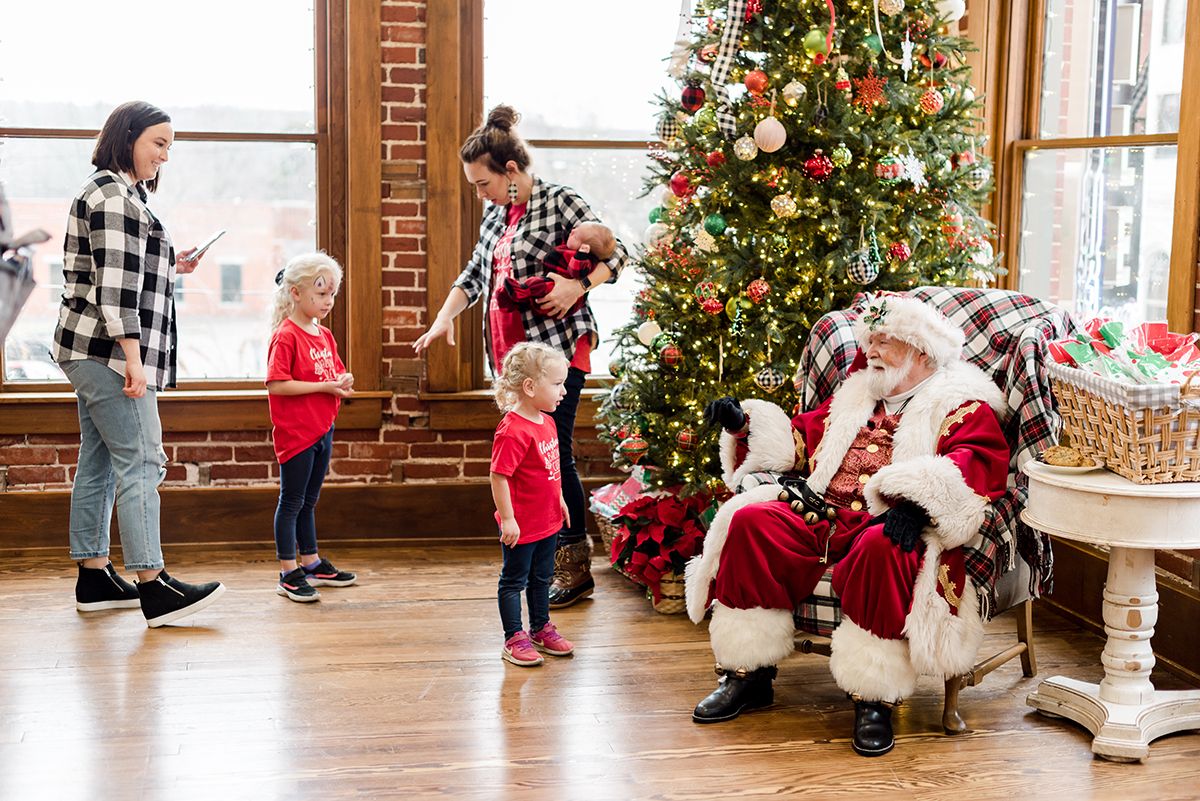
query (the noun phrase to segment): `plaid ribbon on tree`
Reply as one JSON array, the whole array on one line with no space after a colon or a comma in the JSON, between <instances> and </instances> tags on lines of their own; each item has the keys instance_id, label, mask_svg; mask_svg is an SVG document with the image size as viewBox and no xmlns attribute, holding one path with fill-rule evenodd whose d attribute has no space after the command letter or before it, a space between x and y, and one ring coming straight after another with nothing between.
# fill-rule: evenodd
<instances>
[{"instance_id":1,"label":"plaid ribbon on tree","mask_svg":"<svg viewBox=\"0 0 1200 801\"><path fill-rule=\"evenodd\" d=\"M1010 479L1014 482L1005 495L993 503L981 531L981 540L966 548L966 570L980 593L985 618L1004 610L996 608L995 585L1002 574L1015 567L1017 554L1031 566L1030 592L1035 595L1047 594L1053 587L1053 559L1048 537L1027 527L1017 516L1028 495L1027 479L1017 468L1046 448L1057 443L1062 420L1056 411L1047 374L1047 342L1075 334L1077 326L1063 309L1029 296L1004 290L951 287L925 287L911 291L911 295L934 306L965 331L966 339L963 356L990 376L1003 391L1010 413L1003 426L1011 450ZM829 397L845 377L859 350L854 334L854 322L867 311L872 297L860 294L850 309L827 313L814 324L795 379L803 410L812 410Z\"/></svg>"},{"instance_id":2,"label":"plaid ribbon on tree","mask_svg":"<svg viewBox=\"0 0 1200 801\"><path fill-rule=\"evenodd\" d=\"M729 0L726 16L726 21L717 55L712 65L710 76L710 82L718 100L716 114L718 125L723 134L730 139L736 136L736 120L729 97L726 85L735 57L738 51L742 29L745 21L746 0Z\"/></svg>"}]
</instances>

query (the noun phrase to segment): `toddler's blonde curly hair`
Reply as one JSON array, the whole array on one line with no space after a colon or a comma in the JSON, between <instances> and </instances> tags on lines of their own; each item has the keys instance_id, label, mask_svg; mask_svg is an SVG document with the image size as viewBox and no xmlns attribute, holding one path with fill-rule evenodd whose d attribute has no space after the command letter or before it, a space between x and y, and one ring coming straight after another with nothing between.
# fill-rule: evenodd
<instances>
[{"instance_id":1,"label":"toddler's blonde curly hair","mask_svg":"<svg viewBox=\"0 0 1200 801\"><path fill-rule=\"evenodd\" d=\"M522 342L513 347L504 358L500 374L493 381L493 388L497 406L503 411L510 411L518 405L521 395L522 385L527 378L537 381L548 374L551 365L557 362L567 362L561 351L540 343Z\"/></svg>"}]
</instances>

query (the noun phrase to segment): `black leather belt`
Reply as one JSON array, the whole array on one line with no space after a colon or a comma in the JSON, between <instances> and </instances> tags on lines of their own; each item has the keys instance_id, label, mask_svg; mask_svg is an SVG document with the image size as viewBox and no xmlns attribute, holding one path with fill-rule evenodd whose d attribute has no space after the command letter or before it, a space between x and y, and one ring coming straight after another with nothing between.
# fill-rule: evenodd
<instances>
[{"instance_id":1,"label":"black leather belt","mask_svg":"<svg viewBox=\"0 0 1200 801\"><path fill-rule=\"evenodd\" d=\"M823 496L810 488L805 479L798 477L781 477L779 481L781 489L778 495L778 501L788 502L793 511L802 516L806 522L812 525L822 518L831 521L836 518L836 509L827 504Z\"/></svg>"}]
</instances>

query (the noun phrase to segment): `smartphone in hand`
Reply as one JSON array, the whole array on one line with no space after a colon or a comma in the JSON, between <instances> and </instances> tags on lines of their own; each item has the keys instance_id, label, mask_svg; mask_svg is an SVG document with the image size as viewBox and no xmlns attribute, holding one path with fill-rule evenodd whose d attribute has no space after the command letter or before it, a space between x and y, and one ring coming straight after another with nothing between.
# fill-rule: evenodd
<instances>
[{"instance_id":1,"label":"smartphone in hand","mask_svg":"<svg viewBox=\"0 0 1200 801\"><path fill-rule=\"evenodd\" d=\"M202 256L206 250L226 233L226 229L221 229L214 233L205 241L196 248L195 252L190 255L190 260L194 261Z\"/></svg>"}]
</instances>

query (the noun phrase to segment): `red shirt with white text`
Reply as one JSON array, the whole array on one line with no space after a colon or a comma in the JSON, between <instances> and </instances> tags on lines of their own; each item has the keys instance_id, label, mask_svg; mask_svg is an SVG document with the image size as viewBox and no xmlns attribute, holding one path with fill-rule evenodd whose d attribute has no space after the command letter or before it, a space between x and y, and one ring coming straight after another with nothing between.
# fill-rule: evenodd
<instances>
[{"instance_id":1,"label":"red shirt with white text","mask_svg":"<svg viewBox=\"0 0 1200 801\"><path fill-rule=\"evenodd\" d=\"M510 410L502 419L495 433L490 471L507 477L514 516L520 529L519 545L533 542L549 537L561 529L563 521L561 506L561 474L557 430L554 418L542 412L540 423L536 423ZM495 514L496 523L501 524L498 510Z\"/></svg>"},{"instance_id":2,"label":"red shirt with white text","mask_svg":"<svg viewBox=\"0 0 1200 801\"><path fill-rule=\"evenodd\" d=\"M346 370L338 354L335 338L329 329L319 325L316 336L305 331L290 319L285 319L272 336L269 348L266 382L294 380L309 382L336 381ZM270 414L273 425L272 436L276 455L280 463L284 463L319 440L334 424L341 402L338 396L323 391L301 395L288 396L268 394Z\"/></svg>"}]
</instances>

